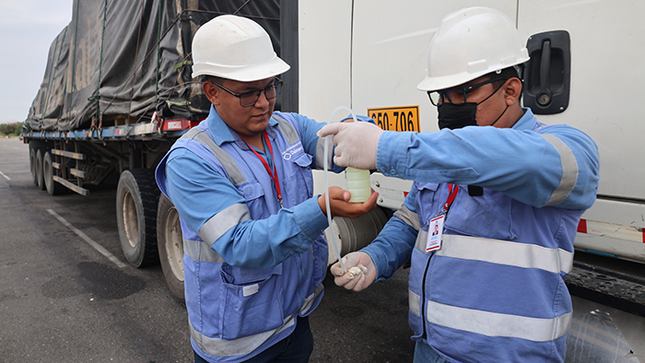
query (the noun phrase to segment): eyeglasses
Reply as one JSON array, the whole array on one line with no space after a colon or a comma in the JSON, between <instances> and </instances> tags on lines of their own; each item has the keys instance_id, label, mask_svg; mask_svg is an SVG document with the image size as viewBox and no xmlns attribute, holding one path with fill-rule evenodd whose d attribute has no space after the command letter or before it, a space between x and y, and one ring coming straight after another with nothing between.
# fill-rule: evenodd
<instances>
[{"instance_id":1,"label":"eyeglasses","mask_svg":"<svg viewBox=\"0 0 645 363\"><path fill-rule=\"evenodd\" d=\"M453 104L461 104L467 102L467 95L476 89L487 84L492 83L499 81L506 81L508 78L495 78L479 83L464 87L455 87L450 89L437 91L427 91L428 95L431 102L434 106L438 106L447 100ZM493 91L493 94L499 90L503 84Z\"/></svg>"},{"instance_id":2,"label":"eyeglasses","mask_svg":"<svg viewBox=\"0 0 645 363\"><path fill-rule=\"evenodd\" d=\"M277 78L272 84L261 90L256 90L243 93L239 94L235 93L214 81L209 81L214 84L223 90L236 97L240 99L240 105L243 107L249 107L255 105L259 98L261 93L264 92L266 99L269 100L275 99L280 93L283 82Z\"/></svg>"}]
</instances>

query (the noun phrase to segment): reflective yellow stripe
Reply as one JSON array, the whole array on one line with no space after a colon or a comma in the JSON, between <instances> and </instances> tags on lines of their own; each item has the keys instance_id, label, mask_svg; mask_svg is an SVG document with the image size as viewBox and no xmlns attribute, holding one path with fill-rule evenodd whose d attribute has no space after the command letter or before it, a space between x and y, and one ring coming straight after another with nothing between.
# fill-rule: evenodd
<instances>
[{"instance_id":1,"label":"reflective yellow stripe","mask_svg":"<svg viewBox=\"0 0 645 363\"><path fill-rule=\"evenodd\" d=\"M428 301L426 310L427 322L455 329L495 337L510 337L524 339L537 342L548 342L563 336L569 329L572 317L572 312L552 319L540 319L507 314L495 313L456 307Z\"/></svg>"}]
</instances>

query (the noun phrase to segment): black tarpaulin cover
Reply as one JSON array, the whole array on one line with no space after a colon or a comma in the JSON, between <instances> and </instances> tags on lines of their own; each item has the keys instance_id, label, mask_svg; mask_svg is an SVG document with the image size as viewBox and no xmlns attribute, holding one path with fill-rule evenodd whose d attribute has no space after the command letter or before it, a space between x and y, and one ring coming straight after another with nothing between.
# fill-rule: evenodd
<instances>
[{"instance_id":1,"label":"black tarpaulin cover","mask_svg":"<svg viewBox=\"0 0 645 363\"><path fill-rule=\"evenodd\" d=\"M88 129L150 121L155 111L167 118L184 118L194 120L202 117L208 112L210 105L202 95L200 85L191 79L191 40L196 30L216 15L233 14L250 17L264 27L271 36L276 52L280 55L280 15L279 0L230 0L226 1L184 0L74 0L72 22L57 37L51 45L43 81L30 109L25 125L26 130L63 131L77 129Z\"/></svg>"}]
</instances>

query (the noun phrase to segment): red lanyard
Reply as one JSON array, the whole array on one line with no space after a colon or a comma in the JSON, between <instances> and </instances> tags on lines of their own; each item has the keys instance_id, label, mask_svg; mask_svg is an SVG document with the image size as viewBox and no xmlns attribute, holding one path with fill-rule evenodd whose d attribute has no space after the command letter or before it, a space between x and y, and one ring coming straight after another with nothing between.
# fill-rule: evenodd
<instances>
[{"instance_id":1,"label":"red lanyard","mask_svg":"<svg viewBox=\"0 0 645 363\"><path fill-rule=\"evenodd\" d=\"M267 162L263 157L256 152L254 148L249 145L242 137L242 139L247 145L252 152L258 157L264 166L266 170L273 180L276 188L277 196L278 200L282 209L283 205L282 204L282 198L277 171L275 166L275 162L273 162L273 156L272 147L269 139L267 135L266 131L263 131L263 136L266 143L269 149L273 166L273 172Z\"/></svg>"},{"instance_id":2,"label":"red lanyard","mask_svg":"<svg viewBox=\"0 0 645 363\"><path fill-rule=\"evenodd\" d=\"M456 197L459 187L458 185L449 184L450 192L445 204L444 205L442 211L444 214L447 213L453 202Z\"/></svg>"}]
</instances>

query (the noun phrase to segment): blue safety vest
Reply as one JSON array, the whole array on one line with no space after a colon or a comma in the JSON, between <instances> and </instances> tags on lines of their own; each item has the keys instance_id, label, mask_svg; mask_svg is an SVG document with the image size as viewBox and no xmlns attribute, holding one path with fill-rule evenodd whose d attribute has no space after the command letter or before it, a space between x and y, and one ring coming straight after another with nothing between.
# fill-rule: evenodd
<instances>
[{"instance_id":1,"label":"blue safety vest","mask_svg":"<svg viewBox=\"0 0 645 363\"><path fill-rule=\"evenodd\" d=\"M416 193L416 207L420 229L412 256L409 284L409 323L414 331L413 340L426 342L449 361L464 362L564 362L566 333L570 325L572 312L571 298L562 277L571 271L573 260L573 246L578 222L583 210L568 210L552 206L538 208L520 202L494 190L485 189L482 196L470 196L466 185L461 187L447 214L442 246L439 251L426 253L429 221L437 215L449 198L449 184L414 183L413 189ZM396 213L414 216L406 207Z\"/></svg>"},{"instance_id":2,"label":"blue safety vest","mask_svg":"<svg viewBox=\"0 0 645 363\"><path fill-rule=\"evenodd\" d=\"M193 231L180 216L184 246L184 286L193 347L202 356L218 362L230 362L249 359L286 337L295 329L296 317L309 315L321 301L323 288L322 283L326 273L328 255L327 244L323 234L316 240L308 252L292 255L276 266L264 269L245 269L230 265L204 240L213 241L240 222L247 219L260 220L276 213L275 196L264 195L264 191L273 191L273 181L267 173L255 173L248 167L249 161L258 158L250 151L244 152L234 142L217 145L211 136L206 120L187 133L174 144L157 169L157 178L160 189L165 193L165 163L171 151L180 148L187 148L208 162L221 174L229 178L247 203L234 205L219 213L219 217L204 224L199 231ZM282 184L283 206L288 209L307 200L313 196L313 182L311 170L312 157L304 152L295 120L289 115L275 112L273 117L279 124L275 127L268 126L267 131L275 139L273 143L274 163L280 163L286 177Z\"/></svg>"}]
</instances>

